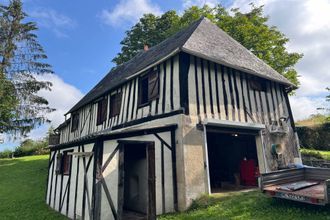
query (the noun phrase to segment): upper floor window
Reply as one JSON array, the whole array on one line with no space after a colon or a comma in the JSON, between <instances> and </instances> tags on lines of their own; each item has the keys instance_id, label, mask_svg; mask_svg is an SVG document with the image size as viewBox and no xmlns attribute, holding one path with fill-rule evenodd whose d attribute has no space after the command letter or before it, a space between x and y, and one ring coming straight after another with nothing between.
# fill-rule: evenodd
<instances>
[{"instance_id":1,"label":"upper floor window","mask_svg":"<svg viewBox=\"0 0 330 220\"><path fill-rule=\"evenodd\" d=\"M249 83L252 90L262 91L265 92L267 90L266 81L262 79L254 77L250 77L249 79Z\"/></svg>"},{"instance_id":2,"label":"upper floor window","mask_svg":"<svg viewBox=\"0 0 330 220\"><path fill-rule=\"evenodd\" d=\"M77 130L79 125L79 113L72 113L71 126L71 132L73 132Z\"/></svg>"},{"instance_id":3,"label":"upper floor window","mask_svg":"<svg viewBox=\"0 0 330 220\"><path fill-rule=\"evenodd\" d=\"M159 97L159 75L157 71L152 71L147 74L139 78L139 95L138 100L139 106L143 106L148 104L151 101Z\"/></svg>"},{"instance_id":4,"label":"upper floor window","mask_svg":"<svg viewBox=\"0 0 330 220\"><path fill-rule=\"evenodd\" d=\"M107 116L107 100L108 102L107 98L103 98L102 100L98 101L97 106L98 104L97 117L97 125L100 125L101 124L106 120Z\"/></svg>"},{"instance_id":5,"label":"upper floor window","mask_svg":"<svg viewBox=\"0 0 330 220\"><path fill-rule=\"evenodd\" d=\"M116 116L120 114L121 104L122 97L122 93L120 92L121 93L116 93L110 96L110 117L112 117Z\"/></svg>"}]
</instances>

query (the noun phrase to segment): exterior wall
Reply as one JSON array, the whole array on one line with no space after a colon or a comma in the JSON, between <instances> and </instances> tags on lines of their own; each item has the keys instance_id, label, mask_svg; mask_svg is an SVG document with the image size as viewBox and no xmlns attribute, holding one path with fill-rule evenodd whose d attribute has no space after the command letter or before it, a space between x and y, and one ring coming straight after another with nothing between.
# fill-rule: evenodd
<instances>
[{"instance_id":1,"label":"exterior wall","mask_svg":"<svg viewBox=\"0 0 330 220\"><path fill-rule=\"evenodd\" d=\"M163 126L167 124L177 124L178 128L175 133L176 157L176 165L178 209L183 211L191 204L192 200L208 192L208 169L205 165L207 158L205 132L196 128L197 124L201 124L208 118L251 124L264 124L266 128L256 137L258 157L261 172L269 172L277 169L279 165L271 153L271 145L275 143L282 143L285 149L282 159L284 165L294 162L294 158L300 158L295 130L291 125L292 119L286 93L283 86L271 81L267 81L266 92L251 90L249 83L249 75L243 72L217 64L189 55L188 68L184 69L178 54L157 66L160 76L160 97L144 108L137 108L138 78L134 78L116 90L124 92L120 115L109 119L109 110L107 119L101 126L96 126L97 103L92 103L82 108L79 113L79 129L75 132L70 132L71 123L60 129L60 142L65 143L93 133L99 132L105 129L125 132L131 130L149 128L155 126ZM157 214L175 211L173 176L172 170L173 162L170 150L161 143L155 135L143 135L125 138L120 140L151 141L155 142L156 194L156 208ZM118 171L119 153L117 152L105 170L103 174L113 201L116 212L118 207ZM105 191L101 189L101 217L105 219L112 219L113 217ZM288 130L287 134L275 134L271 132L272 122L276 121L279 125L281 116L289 119L286 123ZM138 122L151 116L156 116L173 112L184 108L186 114L182 114L150 121L144 121L139 124L128 126L133 122ZM108 140L103 143L103 164L118 144L117 140ZM76 213L81 213L83 202L82 196L70 190L70 202L72 196L76 194ZM78 162L74 159L72 165L72 171L79 167L78 180L83 180L83 162ZM48 188L53 196L56 183L55 175L48 184ZM59 202L58 198L51 197L49 205L57 210ZM159 134L167 143L171 143L170 131ZM164 159L164 185L162 181L161 172L162 150ZM185 102L184 74L187 74L186 103ZM71 204L68 210L68 217L73 216L74 211ZM127 128L120 127L127 124ZM73 189L75 183L71 183ZM162 184L165 188L163 193ZM111 94L108 94L108 101ZM72 149L77 150L78 146ZM64 176L63 184L66 181Z\"/></svg>"},{"instance_id":2,"label":"exterior wall","mask_svg":"<svg viewBox=\"0 0 330 220\"><path fill-rule=\"evenodd\" d=\"M76 213L76 217L80 217L85 216L85 219L90 219L90 215L89 211L92 203L92 199L91 197L92 193L93 179L93 159L92 157L88 171L86 168L90 157L80 157L72 156L72 159L70 175L66 175L56 174L55 169L56 169L57 159L56 155L63 152L68 150L72 150L75 152L83 152L81 151L90 152L93 150L93 144L89 144L84 146L78 147L78 146L56 151L51 151L50 158L53 158L54 154L55 154L54 160L49 168L49 173L47 193L46 200L47 204L52 208L73 219ZM85 171L86 173L86 181L85 178Z\"/></svg>"},{"instance_id":3,"label":"exterior wall","mask_svg":"<svg viewBox=\"0 0 330 220\"><path fill-rule=\"evenodd\" d=\"M294 158L300 158L297 140L292 121L289 104L286 100L287 95L282 85L271 81L265 81L266 85L266 91L257 91L250 88L248 74L237 70L202 59L194 56L190 56L190 64L188 76L189 104L189 114L192 120L201 123L207 118L239 122L244 123L254 123L263 124L267 127L262 133L262 141L266 159L266 171L278 170L278 165L271 153L271 144L282 144L285 150L282 157L282 162L284 166L294 162ZM286 134L276 134L271 132L274 121L279 125L281 116L287 118L286 126L288 131Z\"/></svg>"},{"instance_id":4,"label":"exterior wall","mask_svg":"<svg viewBox=\"0 0 330 220\"><path fill-rule=\"evenodd\" d=\"M54 157L54 161L50 163L49 172L47 195L46 201L49 206L70 218L78 217L82 217L84 212L84 219L90 219L92 205L93 191L93 185L96 185L99 181L93 181L93 173L95 156L92 157L89 168L87 172L86 179L87 184L85 193L83 193L84 185L84 171L89 159L87 156L84 163L84 157L72 156L71 176L59 175L55 175L56 159L56 154L69 150L74 150L74 152L82 151L83 147L85 152L89 152L93 151L94 143L84 145L71 147L61 150L51 151L50 160ZM156 201L156 214L161 214L175 211L173 171L172 166L173 163L171 150L166 146L153 134L126 137L118 139L108 140L103 142L102 166L104 166L108 158L115 150L118 145L118 140L125 141L135 141L154 142L155 146ZM117 150L113 157L102 173L114 206L116 213L118 210L118 201L119 151ZM173 124L178 123L181 116L177 115L169 118L156 120L150 123L146 123L142 126L140 125L133 127L121 129L124 132L140 129L163 126L167 124ZM101 188L100 215L102 219L115 219L110 206L104 187ZM172 146L172 137L170 131L157 133L163 141ZM60 209L59 200L64 201L62 209ZM177 130L174 139L179 140L178 131ZM68 192L64 190L69 182ZM180 144L174 144L176 145L173 149L177 148ZM62 195L59 194L62 187ZM162 169L165 172L162 174Z\"/></svg>"},{"instance_id":5,"label":"exterior wall","mask_svg":"<svg viewBox=\"0 0 330 220\"><path fill-rule=\"evenodd\" d=\"M71 123L68 123L67 125L60 129L60 143L64 143L105 129L114 129L119 127L124 124L144 118L152 116L155 116L171 112L180 109L179 69L179 56L176 55L153 68L158 70L160 83L159 86L159 98L155 99L147 106L139 108L138 105L138 86L139 78L135 77L106 95L108 102L107 119L103 124L96 126L97 114L97 103L92 103L79 110L79 124L78 128L75 132L71 132ZM110 95L115 92L119 92L122 91L122 98L120 114L117 116L110 118L109 116L110 102Z\"/></svg>"}]
</instances>

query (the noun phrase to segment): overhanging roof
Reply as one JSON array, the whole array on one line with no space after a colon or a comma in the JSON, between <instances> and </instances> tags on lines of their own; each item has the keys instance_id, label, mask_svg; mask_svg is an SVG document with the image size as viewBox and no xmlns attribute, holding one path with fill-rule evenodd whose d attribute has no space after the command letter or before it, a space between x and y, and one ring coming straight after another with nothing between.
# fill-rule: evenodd
<instances>
[{"instance_id":1,"label":"overhanging roof","mask_svg":"<svg viewBox=\"0 0 330 220\"><path fill-rule=\"evenodd\" d=\"M261 77L278 82L289 87L296 87L291 82L253 54L239 43L206 18L201 18L185 29L168 38L159 44L146 51L141 52L134 57L130 61L118 66L112 70L89 92L68 112L73 112L103 95L126 81L134 75L134 76L148 68L155 65L164 58L182 51L221 64Z\"/></svg>"}]
</instances>

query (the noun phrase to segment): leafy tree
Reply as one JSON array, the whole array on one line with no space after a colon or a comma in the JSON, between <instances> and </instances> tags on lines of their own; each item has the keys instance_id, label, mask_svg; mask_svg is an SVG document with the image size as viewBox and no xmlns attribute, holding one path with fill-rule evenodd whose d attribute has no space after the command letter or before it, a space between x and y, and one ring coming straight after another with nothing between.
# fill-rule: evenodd
<instances>
[{"instance_id":1,"label":"leafy tree","mask_svg":"<svg viewBox=\"0 0 330 220\"><path fill-rule=\"evenodd\" d=\"M0 3L0 133L20 134L24 135L36 126L48 121L45 116L46 113L54 110L49 107L46 99L36 94L43 89L50 90L51 83L46 81L40 81L36 79L36 74L53 73L51 66L42 61L47 58L42 47L37 41L37 37L34 32L38 29L34 22L26 22L27 15L22 11L22 4L20 0L11 0L7 6Z\"/></svg>"},{"instance_id":2,"label":"leafy tree","mask_svg":"<svg viewBox=\"0 0 330 220\"><path fill-rule=\"evenodd\" d=\"M257 56L296 85L299 85L298 75L293 66L302 58L302 54L288 52L285 46L289 39L274 26L269 26L267 22L269 18L263 14L263 6L257 7L251 4L251 10L246 13L240 12L238 8L229 10L220 5L212 8L207 5L201 8L194 6L184 11L183 15L179 15L174 11L169 11L160 16L156 16L152 14L145 14L131 29L126 32L125 38L121 41L122 49L112 61L119 65L127 61L140 52L144 44L148 44L149 46L153 46L159 43L174 33L187 26L198 19L203 16L208 18Z\"/></svg>"}]
</instances>

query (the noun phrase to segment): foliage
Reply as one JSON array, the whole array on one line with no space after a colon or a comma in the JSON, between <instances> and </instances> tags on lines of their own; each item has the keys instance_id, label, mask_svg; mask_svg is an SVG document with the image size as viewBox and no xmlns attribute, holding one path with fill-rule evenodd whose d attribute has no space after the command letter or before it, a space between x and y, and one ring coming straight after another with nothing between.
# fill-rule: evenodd
<instances>
[{"instance_id":1,"label":"foliage","mask_svg":"<svg viewBox=\"0 0 330 220\"><path fill-rule=\"evenodd\" d=\"M330 160L330 151L322 151L311 149L306 149L304 148L300 150L302 156L305 157L320 159Z\"/></svg>"},{"instance_id":2,"label":"foliage","mask_svg":"<svg viewBox=\"0 0 330 220\"><path fill-rule=\"evenodd\" d=\"M37 27L34 22L26 22L27 16L22 10L22 4L20 0L11 0L7 6L0 3L0 133L9 133L17 135L19 134L24 135L36 126L48 121L45 116L45 114L54 110L48 107L48 101L44 98L38 95L38 92L43 89L50 90L51 82L37 80L36 75L47 73L52 73L51 66L42 61L47 58L41 45L38 43L36 33Z\"/></svg>"},{"instance_id":3,"label":"foliage","mask_svg":"<svg viewBox=\"0 0 330 220\"><path fill-rule=\"evenodd\" d=\"M297 202L289 201L288 200L272 199L264 195L259 191L254 191L250 192L246 192L226 193L210 195L205 195L194 201L190 209L186 212L164 215L158 219L165 220L183 219L186 220L207 220L230 219L235 219L239 220L243 219L266 220L279 219L283 220L300 219L304 220L313 219L329 219L330 211L329 207L324 207L314 206Z\"/></svg>"},{"instance_id":4,"label":"foliage","mask_svg":"<svg viewBox=\"0 0 330 220\"><path fill-rule=\"evenodd\" d=\"M294 123L298 126L312 126L319 125L323 124L327 122L327 117L325 115L321 114L314 114L310 115L307 119L297 121Z\"/></svg>"},{"instance_id":5,"label":"foliage","mask_svg":"<svg viewBox=\"0 0 330 220\"><path fill-rule=\"evenodd\" d=\"M0 158L11 158L13 155L13 151L9 149L6 149L0 152Z\"/></svg>"},{"instance_id":6,"label":"foliage","mask_svg":"<svg viewBox=\"0 0 330 220\"><path fill-rule=\"evenodd\" d=\"M1 152L0 153L0 158L4 158L19 157L34 155L41 155L48 154L50 150L46 149L48 146L48 139L39 140L35 140L27 139L23 141L22 140L21 144L12 151L12 150L7 149Z\"/></svg>"},{"instance_id":7,"label":"foliage","mask_svg":"<svg viewBox=\"0 0 330 220\"><path fill-rule=\"evenodd\" d=\"M43 219L54 220L67 219L67 218L49 208L45 202L46 182L48 168L48 156L45 155L41 156L32 156L13 159L0 159L0 166L0 219L13 219L36 220L45 220Z\"/></svg>"},{"instance_id":8,"label":"foliage","mask_svg":"<svg viewBox=\"0 0 330 220\"><path fill-rule=\"evenodd\" d=\"M274 69L286 77L297 86L299 85L298 75L294 67L302 56L302 54L292 52L288 52L285 46L289 39L274 26L267 25L268 17L263 15L263 6L256 7L252 4L250 12L242 13L237 8L230 11L220 5L216 6L212 8L207 5L201 8L194 6L185 10L183 14L179 15L174 11L169 11L160 16L149 14L145 14L130 30L126 31L126 35L121 42L122 47L120 52L112 61L119 65L129 60L142 50L144 45L154 46L162 41L174 33L186 27L193 22L203 16L208 18L258 57L263 60Z\"/></svg>"},{"instance_id":9,"label":"foliage","mask_svg":"<svg viewBox=\"0 0 330 220\"><path fill-rule=\"evenodd\" d=\"M329 151L330 149L330 123L326 123L315 126L297 126L297 131L300 142L300 145L308 149L324 150Z\"/></svg>"}]
</instances>

